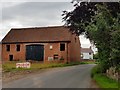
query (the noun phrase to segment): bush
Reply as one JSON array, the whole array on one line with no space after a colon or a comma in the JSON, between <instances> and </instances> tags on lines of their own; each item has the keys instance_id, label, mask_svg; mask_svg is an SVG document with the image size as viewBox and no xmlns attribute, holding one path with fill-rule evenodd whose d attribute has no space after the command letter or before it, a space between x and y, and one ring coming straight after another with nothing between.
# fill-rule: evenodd
<instances>
[{"instance_id":1,"label":"bush","mask_svg":"<svg viewBox=\"0 0 120 90\"><path fill-rule=\"evenodd\" d=\"M80 62L80 64L87 64L87 62Z\"/></svg>"},{"instance_id":2,"label":"bush","mask_svg":"<svg viewBox=\"0 0 120 90\"><path fill-rule=\"evenodd\" d=\"M94 67L93 68L91 71L91 76L96 82L100 88L114 88L118 88L118 82L115 80L108 78L105 74L104 75L102 71L103 67L99 64L100 65L97 65ZM115 89L113 89L113 90L114 90Z\"/></svg>"},{"instance_id":3,"label":"bush","mask_svg":"<svg viewBox=\"0 0 120 90\"><path fill-rule=\"evenodd\" d=\"M102 71L101 70L101 66L100 65L96 65L96 66L92 68L91 73L91 77L93 78L95 74L101 73Z\"/></svg>"},{"instance_id":4,"label":"bush","mask_svg":"<svg viewBox=\"0 0 120 90\"><path fill-rule=\"evenodd\" d=\"M115 69L116 69L117 72L120 72L120 65L117 65Z\"/></svg>"},{"instance_id":5,"label":"bush","mask_svg":"<svg viewBox=\"0 0 120 90\"><path fill-rule=\"evenodd\" d=\"M99 53L97 53L93 55L93 58L97 61L99 57L98 54Z\"/></svg>"}]
</instances>

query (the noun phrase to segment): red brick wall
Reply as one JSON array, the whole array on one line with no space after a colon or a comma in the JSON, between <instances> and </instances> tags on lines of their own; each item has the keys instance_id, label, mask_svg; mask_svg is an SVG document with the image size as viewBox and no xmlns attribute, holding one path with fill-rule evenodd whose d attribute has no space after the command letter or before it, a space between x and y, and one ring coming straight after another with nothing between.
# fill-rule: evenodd
<instances>
[{"instance_id":1,"label":"red brick wall","mask_svg":"<svg viewBox=\"0 0 120 90\"><path fill-rule=\"evenodd\" d=\"M67 61L67 43L65 43L65 51L60 51L60 43L48 43L48 44L44 46L44 52L45 62L54 61L56 61L54 62L60 61L61 55L63 57L65 62ZM48 57L53 57L54 59L54 54L58 54L58 60L48 60ZM50 46L52 46L52 49L50 49Z\"/></svg>"},{"instance_id":2,"label":"red brick wall","mask_svg":"<svg viewBox=\"0 0 120 90\"><path fill-rule=\"evenodd\" d=\"M65 51L60 51L60 43L42 43L44 46L44 62L49 62L48 57L53 57L54 59L54 54L58 54L58 59L62 58L61 57L61 55L64 59L62 62L78 61L80 61L80 44L79 37L78 37L74 35L71 35L71 42L65 42ZM16 45L18 44L9 44L7 45L10 45L10 51L6 51L6 46L7 44L3 44L2 45L2 60L7 61L9 61L9 55L13 55L13 59L16 60L25 60L26 58L26 45L30 45L28 44L24 43L26 44L20 44L20 51L16 51ZM52 60L52 62L58 62L61 60ZM50 45L52 46L52 50L50 49ZM75 37L76 37L76 41L75 42ZM35 43L31 43L29 44L33 44Z\"/></svg>"},{"instance_id":3,"label":"red brick wall","mask_svg":"<svg viewBox=\"0 0 120 90\"><path fill-rule=\"evenodd\" d=\"M70 60L73 61L80 61L80 42L79 37L74 34L72 34L71 37L70 52ZM75 39L76 37L76 41Z\"/></svg>"},{"instance_id":4,"label":"red brick wall","mask_svg":"<svg viewBox=\"0 0 120 90\"><path fill-rule=\"evenodd\" d=\"M9 55L13 55L13 59L16 60L25 60L26 58L25 54L26 56L26 45L30 45L28 44L20 44L20 51L18 51L20 52L16 51L16 45L18 44L3 44L2 47L2 60L7 61L9 61ZM55 55L53 54L58 54L59 60L61 57L62 56L63 56L65 63L67 60L67 43L65 43L65 51L60 51L60 43L43 43L44 47L44 60L45 62L49 62L48 59L48 57L52 57ZM6 45L10 45L10 51L6 51ZM51 49L53 50L50 50L50 46L51 44L53 48ZM56 61L60 61L58 60L52 60L56 62Z\"/></svg>"},{"instance_id":5,"label":"red brick wall","mask_svg":"<svg viewBox=\"0 0 120 90\"><path fill-rule=\"evenodd\" d=\"M25 45L24 44L20 44L20 51L16 51L16 45L18 44L2 44L2 60L7 61L9 61L9 55L13 55L13 59L16 60L25 60ZM6 45L10 45L10 51L6 51Z\"/></svg>"}]
</instances>

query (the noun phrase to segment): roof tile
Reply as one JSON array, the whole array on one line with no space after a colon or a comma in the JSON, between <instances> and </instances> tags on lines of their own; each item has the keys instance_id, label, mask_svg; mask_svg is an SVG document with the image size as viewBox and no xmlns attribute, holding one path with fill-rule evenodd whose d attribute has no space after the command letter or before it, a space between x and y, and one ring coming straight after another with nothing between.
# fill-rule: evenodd
<instances>
[{"instance_id":1,"label":"roof tile","mask_svg":"<svg viewBox=\"0 0 120 90\"><path fill-rule=\"evenodd\" d=\"M11 29L9 33L3 38L2 43L6 43L9 42L13 43L14 42L41 42L56 41L70 41L70 37L71 33L70 34L69 28L62 26L57 26L53 27L45 27L29 28L25 28Z\"/></svg>"}]
</instances>

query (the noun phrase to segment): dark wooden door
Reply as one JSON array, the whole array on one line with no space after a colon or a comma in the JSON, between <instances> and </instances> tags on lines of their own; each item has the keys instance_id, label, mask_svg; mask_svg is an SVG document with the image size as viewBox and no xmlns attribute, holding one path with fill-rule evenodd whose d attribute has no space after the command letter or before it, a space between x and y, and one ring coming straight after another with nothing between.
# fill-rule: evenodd
<instances>
[{"instance_id":1,"label":"dark wooden door","mask_svg":"<svg viewBox=\"0 0 120 90\"><path fill-rule=\"evenodd\" d=\"M27 45L26 48L26 60L32 60L43 61L44 59L44 46L42 45Z\"/></svg>"}]
</instances>

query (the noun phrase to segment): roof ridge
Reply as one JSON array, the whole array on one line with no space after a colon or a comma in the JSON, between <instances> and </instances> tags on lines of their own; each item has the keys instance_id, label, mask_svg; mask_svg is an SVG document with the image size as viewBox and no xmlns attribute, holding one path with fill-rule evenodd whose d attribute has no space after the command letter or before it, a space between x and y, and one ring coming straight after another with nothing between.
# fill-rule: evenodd
<instances>
[{"instance_id":1,"label":"roof ridge","mask_svg":"<svg viewBox=\"0 0 120 90\"><path fill-rule=\"evenodd\" d=\"M40 27L29 27L25 28L27 27L23 28L25 27L21 28L13 28L10 30L17 30L21 29L25 30L30 29L37 29L50 28L56 28L65 27L67 26L62 26L64 25L60 26L52 26Z\"/></svg>"}]
</instances>

